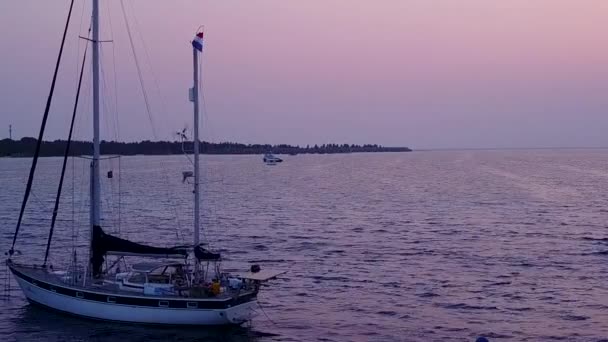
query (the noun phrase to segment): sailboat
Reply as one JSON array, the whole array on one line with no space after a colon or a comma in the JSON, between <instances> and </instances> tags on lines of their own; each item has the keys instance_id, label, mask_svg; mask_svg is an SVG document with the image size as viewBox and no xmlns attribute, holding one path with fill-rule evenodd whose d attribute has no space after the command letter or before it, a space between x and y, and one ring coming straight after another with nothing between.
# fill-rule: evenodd
<instances>
[{"instance_id":1,"label":"sailboat","mask_svg":"<svg viewBox=\"0 0 608 342\"><path fill-rule=\"evenodd\" d=\"M263 270L257 265L252 265L249 270L236 274L221 271L221 255L205 248L199 238L200 227L199 106L198 62L203 50L203 32L197 32L191 43L193 58L193 87L189 90L194 112L194 170L193 174L194 212L194 233L192 245L168 247L151 246L131 241L106 233L101 226L100 179L100 119L99 0L92 0L92 37L88 40L92 49L93 99L93 154L90 165L90 199L89 254L84 263L79 265L75 254L71 266L63 270L51 267L47 262L58 206L73 127L73 117L65 157L43 265L33 265L20 259L15 247L35 172L42 139L73 4L70 8L55 72L21 209L11 248L6 263L27 299L31 303L73 315L100 320L148 324L193 325L222 325L241 324L252 319L257 309L257 298L262 283L274 278L284 272L271 270ZM104 262L110 255L119 258L134 256L151 260L130 265L129 269L121 272L114 264ZM79 85L79 90L85 63L83 62ZM74 116L78 99L77 94Z\"/></svg>"}]
</instances>

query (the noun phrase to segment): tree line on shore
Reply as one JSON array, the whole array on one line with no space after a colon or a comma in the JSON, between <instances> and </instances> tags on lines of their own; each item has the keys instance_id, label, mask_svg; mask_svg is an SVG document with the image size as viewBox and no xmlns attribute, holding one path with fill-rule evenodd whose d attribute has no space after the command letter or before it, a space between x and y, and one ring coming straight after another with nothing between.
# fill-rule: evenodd
<instances>
[{"instance_id":1,"label":"tree line on shore","mask_svg":"<svg viewBox=\"0 0 608 342\"><path fill-rule=\"evenodd\" d=\"M270 152L277 154L323 154L369 152L410 152L408 147L386 147L375 144L356 145L352 144L327 144L301 147L284 144L275 145L265 144L245 144L229 142L213 143L202 141L199 146L202 154L262 154ZM165 141L147 141L129 142L101 141L101 154L110 155L161 155L191 153L193 149L193 142ZM37 142L35 138L25 137L19 140L4 139L0 141L0 156L20 156L25 157L34 155ZM40 156L63 156L67 141L63 140L43 141L41 145ZM70 155L92 155L92 143L84 141L72 141L70 147Z\"/></svg>"}]
</instances>

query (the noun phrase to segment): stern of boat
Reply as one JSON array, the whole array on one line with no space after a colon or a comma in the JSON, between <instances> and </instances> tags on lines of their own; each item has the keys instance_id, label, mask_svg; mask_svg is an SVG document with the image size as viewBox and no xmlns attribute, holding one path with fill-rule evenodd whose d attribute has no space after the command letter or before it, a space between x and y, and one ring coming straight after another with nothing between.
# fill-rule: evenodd
<instances>
[{"instance_id":1,"label":"stern of boat","mask_svg":"<svg viewBox=\"0 0 608 342\"><path fill-rule=\"evenodd\" d=\"M248 302L226 309L225 313L227 321L232 324L240 325L249 321L253 319L257 314L258 305L257 301L253 300L253 301Z\"/></svg>"}]
</instances>

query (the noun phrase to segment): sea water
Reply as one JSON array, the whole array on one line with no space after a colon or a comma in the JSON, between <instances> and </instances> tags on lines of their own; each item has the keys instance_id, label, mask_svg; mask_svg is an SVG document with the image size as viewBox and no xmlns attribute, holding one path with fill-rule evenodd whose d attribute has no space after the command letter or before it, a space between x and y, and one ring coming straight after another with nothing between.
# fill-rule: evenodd
<instances>
[{"instance_id":1,"label":"sea water","mask_svg":"<svg viewBox=\"0 0 608 342\"><path fill-rule=\"evenodd\" d=\"M135 340L274 341L473 341L482 334L492 341L600 341L608 336L608 150L505 150L501 151L424 151L420 152L284 156L284 162L270 168L262 162L262 156L203 156L202 235L210 247L222 253L225 268L244 269L255 263L263 268L284 269L289 272L263 287L259 297L261 310L251 324L242 328L178 329L95 322L66 316L29 306L12 278L0 311L0 334L2 340L95 341ZM164 246L192 241L192 185L182 181L182 172L192 168L182 156L133 156L103 161L101 174L113 169L113 177L102 179L104 230L135 241ZM57 268L66 263L74 249L79 260L85 260L88 234L88 159L69 161L58 221L51 249L51 261ZM19 260L38 264L43 258L61 163L61 158L40 158L36 179L16 246ZM31 159L0 158L0 246L3 253L10 248ZM7 272L4 266L0 279L5 285Z\"/></svg>"}]
</instances>

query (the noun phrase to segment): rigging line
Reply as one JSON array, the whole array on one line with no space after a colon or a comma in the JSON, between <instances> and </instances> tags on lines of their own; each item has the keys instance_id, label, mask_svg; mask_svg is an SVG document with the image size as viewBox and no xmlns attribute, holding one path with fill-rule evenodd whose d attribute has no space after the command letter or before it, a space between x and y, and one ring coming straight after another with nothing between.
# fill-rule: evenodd
<instances>
[{"instance_id":1,"label":"rigging line","mask_svg":"<svg viewBox=\"0 0 608 342\"><path fill-rule=\"evenodd\" d=\"M116 109L112 106L114 105L111 100L106 97L104 101L105 109L106 116L109 117L109 121L106 119L106 124L112 132L114 142L115 141L119 141L119 137L117 123L116 119L114 114L116 113ZM108 87L105 79L103 79L103 88L109 95ZM109 159L111 167L114 167L114 163L113 158ZM102 71L103 77L105 78L105 73L106 72ZM115 96L117 94L112 94Z\"/></svg>"},{"instance_id":2,"label":"rigging line","mask_svg":"<svg viewBox=\"0 0 608 342\"><path fill-rule=\"evenodd\" d=\"M208 215L203 217L203 223L201 231L201 234L204 240L208 245L209 248L213 248L211 241L210 242L208 231L213 227L211 223L212 221L212 216L216 215L215 209L211 203L210 196L202 196L202 202L207 203L206 207L209 209ZM203 130L207 127L206 123L209 121L206 113L206 109L204 97L203 82L203 63L202 52L198 62L198 88L202 106L201 107L201 121ZM205 183L207 186L207 190L209 190L210 178L210 170L208 166L203 169L202 181L203 185L202 193L204 191ZM201 141L200 143L203 148L205 146L205 142ZM201 153L204 154L204 151L201 147ZM204 157L200 159L205 159Z\"/></svg>"},{"instance_id":3,"label":"rigging line","mask_svg":"<svg viewBox=\"0 0 608 342\"><path fill-rule=\"evenodd\" d=\"M109 114L114 112L111 101L107 100L109 96L103 97L103 110L106 115L104 115L106 128L107 132L112 132L111 135L116 142L118 140L117 133L116 120ZM114 226L116 226L116 217L114 214L114 208L113 204L115 203L114 198L115 191L114 187L114 183L111 179L108 186L109 190L102 192L107 195L102 200L106 202L105 207L110 211L110 215L114 221ZM102 83L104 93L110 95L111 94L108 90L105 71L102 63L100 67ZM114 163L113 158L109 158L110 170L114 170ZM103 60L104 53L103 49L100 49L100 54ZM116 91L112 95L116 96ZM102 181L102 187L104 184Z\"/></svg>"},{"instance_id":4,"label":"rigging line","mask_svg":"<svg viewBox=\"0 0 608 342\"><path fill-rule=\"evenodd\" d=\"M178 132L178 134L181 140L181 148L182 152L187 159L190 163L192 165L194 165L194 163L190 157L188 153L193 151L189 150L186 150L185 143L187 142L187 138L185 132L185 128L184 131L180 132Z\"/></svg>"},{"instance_id":5,"label":"rigging line","mask_svg":"<svg viewBox=\"0 0 608 342\"><path fill-rule=\"evenodd\" d=\"M72 180L73 185L72 192L72 204L73 208L72 225L72 230L73 248L75 248L79 238L80 230L75 228L76 224L81 225L85 221L84 219L85 213L88 217L88 211L84 209L88 202L88 197L85 199L82 194L85 193L82 189L88 189L88 185L84 185L89 182L89 177L86 176L89 166L83 159L73 155L72 158L73 169ZM86 108L90 103L90 97L87 90L90 90L90 87L85 87L91 83L86 82L86 77L84 93L81 89L81 97L84 97L78 102L81 102L80 108ZM78 122L85 115L79 115L75 123L75 127L79 127Z\"/></svg>"},{"instance_id":6,"label":"rigging line","mask_svg":"<svg viewBox=\"0 0 608 342\"><path fill-rule=\"evenodd\" d=\"M130 4L133 15L134 27L134 32L138 35L143 47L143 50L145 54L145 58L150 68L150 75L153 81L157 91L162 113L166 113L166 106L164 98L160 89L158 79L155 74L153 69L149 51L140 29L139 30L140 25L135 14L136 12L133 5L133 1Z\"/></svg>"},{"instance_id":7,"label":"rigging line","mask_svg":"<svg viewBox=\"0 0 608 342\"><path fill-rule=\"evenodd\" d=\"M107 98L104 98L107 108L110 108L109 112L112 112L112 115L110 119L113 126L115 140L118 140L119 133L118 132L118 126L117 119L118 115L117 106L118 101L117 100L116 74L115 51L114 37L113 30L112 17L111 15L107 15L110 32L110 38L112 46L112 64L114 87L113 93L114 101L114 108L110 107ZM104 86L104 90L109 96L110 92L107 92L106 77L104 72L102 68ZM106 2L107 8L108 13L110 13L110 7L109 2ZM110 115L106 115L106 125L110 126L107 121ZM113 166L112 162L109 163Z\"/></svg>"},{"instance_id":8,"label":"rigging line","mask_svg":"<svg viewBox=\"0 0 608 342\"><path fill-rule=\"evenodd\" d=\"M51 85L50 91L47 100L42 122L40 129L32 164L29 174L23 201L22 203L18 220L13 238L12 245L9 251L9 255L12 256L14 252L14 248L23 217L25 209L31 190L34 176L37 164L43 137L55 87L58 72L65 42L73 7L75 0L71 0L70 5L59 52Z\"/></svg>"},{"instance_id":9,"label":"rigging line","mask_svg":"<svg viewBox=\"0 0 608 342\"><path fill-rule=\"evenodd\" d=\"M72 200L71 222L71 240L72 254L76 253L75 252L75 221L74 223L75 215L75 158L73 157L71 158L72 162L72 196L71 200Z\"/></svg>"},{"instance_id":10,"label":"rigging line","mask_svg":"<svg viewBox=\"0 0 608 342\"><path fill-rule=\"evenodd\" d=\"M138 57L135 49L133 36L124 5L124 0L121 0L120 2L130 44L138 73L138 77L144 98L147 113L154 138L158 141L158 136L156 132L154 121L150 107L148 96L145 86ZM175 219L178 227L176 231L177 240L180 240L179 232L181 228L180 218L177 210L177 206L173 200L172 205L175 216ZM168 172L165 165L161 160L160 164L163 169L163 175L165 178L165 183L169 184ZM164 103L161 95L160 88L152 71L150 72L155 82L162 106ZM150 58L146 48L145 42L140 34L141 40L148 58L148 62L151 66ZM136 17L134 17L136 27L137 29L137 22ZM169 193L168 188L165 188L168 195ZM170 195L168 198L172 198Z\"/></svg>"},{"instance_id":11,"label":"rigging line","mask_svg":"<svg viewBox=\"0 0 608 342\"><path fill-rule=\"evenodd\" d=\"M207 128L208 136L208 141L211 142L212 140L212 132L211 127L210 120L207 114L207 111L205 97L205 92L203 88L204 84L202 79L203 71L203 66L202 57L199 61L199 92L202 106L201 107L202 115L203 129Z\"/></svg>"},{"instance_id":12,"label":"rigging line","mask_svg":"<svg viewBox=\"0 0 608 342\"><path fill-rule=\"evenodd\" d=\"M110 181L102 183L106 187L107 193L107 194L104 199L105 203L106 203L106 207L109 212L109 217L111 217L113 221L112 226L115 227L117 226L115 211L114 199L115 195L114 183L111 179Z\"/></svg>"},{"instance_id":13,"label":"rigging line","mask_svg":"<svg viewBox=\"0 0 608 342\"><path fill-rule=\"evenodd\" d=\"M122 171L121 164L121 158L119 155L118 160L118 231L120 235L121 233L121 175Z\"/></svg>"},{"instance_id":14,"label":"rigging line","mask_svg":"<svg viewBox=\"0 0 608 342\"><path fill-rule=\"evenodd\" d=\"M46 206L45 201L44 201L38 197L38 196L34 190L31 190L31 194L34 201L33 203L37 204L39 207L41 211L45 211L50 208L48 208L44 207Z\"/></svg>"},{"instance_id":15,"label":"rigging line","mask_svg":"<svg viewBox=\"0 0 608 342\"><path fill-rule=\"evenodd\" d=\"M154 137L154 138L158 140L158 136L156 132L154 121L149 108L147 93L145 89L142 75L136 52L134 46L133 36L131 33L130 27L128 22L123 0L121 0L121 5L127 29L128 36L130 41L136 65L138 71L138 75L144 96L144 98L148 112L148 116ZM134 28L142 43L144 51L146 54L146 60L150 67L150 72L160 99L162 111L166 113L166 108L160 87L151 66L152 65L149 53L144 39L138 29L139 24L138 24L136 16L133 16L134 22ZM165 188L167 195L171 202L177 225L176 236L178 240L181 240L178 232L182 230L181 226L179 214L177 210L177 205L173 197L171 197L168 188ZM162 160L160 163L163 170L162 173L165 179L165 183L169 184L169 179L166 165ZM131 3L131 9L134 14L135 11ZM166 152L171 153L169 147Z\"/></svg>"},{"instance_id":16,"label":"rigging line","mask_svg":"<svg viewBox=\"0 0 608 342\"><path fill-rule=\"evenodd\" d=\"M209 131L208 126L210 121L207 114L203 85L203 74L204 76L203 68L204 62L203 64L202 52L198 62L198 85L201 107L201 121L203 130L207 128L208 133ZM215 208L211 204L210 196L203 196L203 201L207 203L207 208L214 212L208 213L206 224L203 225L204 229L201 230L203 238L207 243L210 248L212 248L211 242L208 237L207 231L208 232L212 226L211 224L212 220L211 216L215 216ZM209 167L203 168L203 183L207 185L207 189L209 189L210 179L210 171ZM203 148L205 145L204 141L200 141ZM207 141L211 141L210 136L209 135Z\"/></svg>"},{"instance_id":17,"label":"rigging line","mask_svg":"<svg viewBox=\"0 0 608 342\"><path fill-rule=\"evenodd\" d=\"M85 184L88 183L89 179L85 174L87 174L90 166L82 159L77 159L82 162L80 164L79 180L80 180L78 189L79 197L79 201L80 205L78 209L78 222L85 222L84 217L89 211L85 211L85 207L88 203L83 198L82 192L84 193L83 189L87 189L89 187ZM92 82L85 82L84 103L84 108L90 108L91 104L91 92ZM77 117L77 121L84 123L80 126L89 127L89 121L90 115L82 115ZM90 74L92 68L92 64L87 69L87 74ZM79 229L76 232L76 237L79 238ZM84 117L84 120L80 119Z\"/></svg>"},{"instance_id":18,"label":"rigging line","mask_svg":"<svg viewBox=\"0 0 608 342\"><path fill-rule=\"evenodd\" d=\"M76 222L80 224L85 221L82 217L89 212L84 209L86 204L82 194L84 189L91 190L84 184L89 182L90 178L84 175L88 172L90 166L79 158L73 158L78 162L76 166L75 164L73 178L75 179L74 190L74 208L75 216L73 221L75 226ZM86 65L86 73L83 77L84 85L85 88L81 90L81 99L78 101L82 103L80 106L82 113L82 108L90 108L91 104L92 83L88 77L91 74L92 64ZM75 134L76 136L75 140L87 140L85 135L77 133L84 131L81 127L90 127L89 123L90 115L77 115L75 123L76 130ZM80 234L80 229L73 230L75 242L77 244ZM87 33L88 37L92 30L92 24L90 22Z\"/></svg>"},{"instance_id":19,"label":"rigging line","mask_svg":"<svg viewBox=\"0 0 608 342\"><path fill-rule=\"evenodd\" d=\"M100 107L99 105L100 111L100 117L105 125L105 132L108 132L107 136L110 141L112 138L112 130L109 123L108 112L107 97L110 95L105 86L105 76L103 64L101 61L99 64L100 76L99 78L101 86L102 91L105 96L101 96ZM104 56L102 48L100 46L99 51L99 60L103 61ZM101 161L99 164L101 170Z\"/></svg>"},{"instance_id":20,"label":"rigging line","mask_svg":"<svg viewBox=\"0 0 608 342\"><path fill-rule=\"evenodd\" d=\"M47 243L43 265L45 266L47 262L51 243L56 221L58 212L62 189L66 170L67 162L69 155L72 138L75 119L78 107L79 98L85 66L88 44L85 48L77 89L68 137L65 149L60 179L58 187L53 211L51 225Z\"/></svg>"},{"instance_id":21,"label":"rigging line","mask_svg":"<svg viewBox=\"0 0 608 342\"><path fill-rule=\"evenodd\" d=\"M203 49L197 55L199 56L196 61L197 65L197 84L195 84L196 90L195 98L198 100L199 96L202 92L202 71ZM196 227L201 233L203 240L209 244L206 233L207 229L206 223L203 216L203 224ZM204 141L197 136L197 141L193 141L193 146L198 145L199 149L199 154L204 153ZM198 190L203 195L201 201L206 201L206 197L204 194L204 179L201 179L200 183L203 183L202 189ZM199 120L197 127L194 127L195 130L199 130L201 121L203 120ZM200 117L200 108L199 106L198 111L195 115ZM200 212L197 219L200 219L201 214ZM202 178L204 178L204 170ZM203 170L207 168L203 167ZM211 245L208 246L211 247Z\"/></svg>"},{"instance_id":22,"label":"rigging line","mask_svg":"<svg viewBox=\"0 0 608 342\"><path fill-rule=\"evenodd\" d=\"M112 136L113 140L117 140L115 122L112 120L110 120L110 114L113 110L112 106L108 98L112 94L108 90L109 88L107 87L105 70L102 63L100 64L100 68L102 84L103 92L107 95L103 97L103 111L105 114L104 116L105 120L106 130L113 133ZM100 48L100 59L103 60L104 56L103 48ZM110 165L112 165L112 159L110 159Z\"/></svg>"},{"instance_id":23,"label":"rigging line","mask_svg":"<svg viewBox=\"0 0 608 342\"><path fill-rule=\"evenodd\" d=\"M201 120L203 129L207 128L207 132L211 133L210 121L207 112L204 94L203 83L203 59L201 53L201 57L198 61L199 67L198 66L199 75L198 79L199 83L198 86L201 103L202 116ZM207 233L214 226L210 223L213 221L212 217L216 217L217 213L209 195L203 197L203 202L206 202L209 210L206 223L207 223L202 230L202 234L209 247L212 248L212 244ZM209 167L205 167L203 170L203 183L207 185L207 190L209 190L209 186L212 173ZM208 141L211 141L210 133ZM205 146L204 141L201 146Z\"/></svg>"},{"instance_id":24,"label":"rigging line","mask_svg":"<svg viewBox=\"0 0 608 342\"><path fill-rule=\"evenodd\" d=\"M204 111L204 101L203 82L202 78L203 74L202 68L203 62L203 54L201 51L198 61L198 82L197 86L198 90L197 98L200 94L200 98L203 105L200 107L203 107L203 114L200 121L203 123L203 128L205 127L203 119L205 118ZM209 225L205 225L204 223L210 223L203 220L203 225L201 231L203 238L211 249L212 246L208 238L207 232L209 228ZM208 173L209 168L204 166L203 170L202 180L203 186L201 192L203 194L205 189L204 187L206 182L207 185L207 189L209 188ZM201 201L209 203L208 196L203 196ZM202 146L205 146L204 141L200 141L200 138L198 143ZM203 152L205 151L201 148L201 152L205 153ZM207 177L204 176L207 175Z\"/></svg>"},{"instance_id":25,"label":"rigging line","mask_svg":"<svg viewBox=\"0 0 608 342\"><path fill-rule=\"evenodd\" d=\"M138 57L137 56L131 31L129 23L124 5L124 0L121 0L120 2L129 40L138 73L138 77L145 103L147 114L152 126L153 136L157 139L156 131L154 125L154 121L151 113L152 113L150 108L147 91L146 91L140 66Z\"/></svg>"},{"instance_id":26,"label":"rigging line","mask_svg":"<svg viewBox=\"0 0 608 342\"><path fill-rule=\"evenodd\" d=\"M72 193L71 200L72 204L71 217L71 250L72 262L74 262L76 251L76 240L78 236L75 225L76 211L76 158L72 157ZM86 85L90 84L87 82L85 86L84 99L84 107L86 108L89 102L89 87ZM83 3L81 16L81 20L79 30L80 33L82 29L82 24L85 7L84 3ZM89 37L91 32L92 26L90 22L87 32L87 37ZM86 44L84 53L85 55L88 48L88 43ZM78 38L78 51L79 53L80 40ZM78 122L74 121L74 125L78 128ZM84 61L84 56L82 68L84 69L85 64ZM78 69L78 61L77 63L77 71ZM81 74L80 77L84 77Z\"/></svg>"},{"instance_id":27,"label":"rigging line","mask_svg":"<svg viewBox=\"0 0 608 342\"><path fill-rule=\"evenodd\" d=\"M138 21L137 18L133 3L131 2L130 4L133 15L134 27L135 34L139 36L145 55L145 60L150 68L150 73L151 77L156 89L160 103L161 107L161 113L167 113L166 107L167 108L164 97L162 94L159 83L153 68L148 47L139 27L141 26ZM172 199L172 203L175 214L175 218L178 225L178 229L181 229L179 215L176 208L177 204ZM167 183L169 182L167 169L164 163L161 160L161 166L163 169L163 175ZM167 148L167 153L172 155L170 148ZM176 233L179 240L179 234L177 231ZM170 195L167 197L173 199ZM156 140L159 138L155 136Z\"/></svg>"},{"instance_id":28,"label":"rigging line","mask_svg":"<svg viewBox=\"0 0 608 342\"><path fill-rule=\"evenodd\" d=\"M149 51L145 40L139 28L141 26L138 21L137 18L133 3L131 2L130 4L133 15L134 27L134 32L138 35L143 47L145 54L145 58L150 68L150 74L156 89L160 103L162 113L167 113L167 106L159 84L158 79L153 69ZM179 233L181 226L179 214L177 210L177 205L174 198L169 193L168 188L166 188L167 196L170 200L173 207L176 222L178 227L176 231L177 240L180 240ZM165 164L162 160L160 163L163 170L163 174L166 183L169 183L168 171ZM167 154L172 154L171 148L167 147ZM154 136L157 140L158 137ZM154 125L153 121L151 124ZM189 160L190 158L186 155ZM169 139L171 139L170 135Z\"/></svg>"},{"instance_id":29,"label":"rigging line","mask_svg":"<svg viewBox=\"0 0 608 342\"><path fill-rule=\"evenodd\" d=\"M110 31L111 38L112 42L112 67L113 71L114 91L114 98L115 102L114 107L115 114L114 119L115 128L117 137L117 141L120 137L119 125L118 114L118 94L116 64L115 51L115 47L113 29L112 21L110 13L110 6L108 0L107 4L108 16Z\"/></svg>"},{"instance_id":30,"label":"rigging line","mask_svg":"<svg viewBox=\"0 0 608 342\"><path fill-rule=\"evenodd\" d=\"M78 33L80 34L82 30L82 27L85 9L85 2L82 2L82 8L79 26L78 29ZM76 62L75 75L76 79L78 79L79 69L78 60L76 57ZM76 56L78 56L80 51L80 39L78 39L77 42L77 52ZM91 28L89 25L89 33Z\"/></svg>"},{"instance_id":31,"label":"rigging line","mask_svg":"<svg viewBox=\"0 0 608 342\"><path fill-rule=\"evenodd\" d=\"M114 183L111 178L108 185L106 182L109 191L103 191L104 197L102 200L106 202L106 208L110 211L109 215L114 221L112 226L116 226L116 217L114 214L114 193L115 195L114 187ZM113 140L117 140L117 137L115 123L113 120L109 120L110 115L108 114L113 111L109 100L105 96L103 102L104 107L105 119L106 128L108 132L113 132ZM109 95L110 93L107 86L106 80L106 76L103 65L100 65L102 84L104 93ZM110 158L109 161L110 166L110 170L114 170L114 165L113 158ZM104 50L100 49L100 53L103 59L103 51ZM105 182L101 182L103 187ZM111 125L114 124L114 127ZM111 123L108 121L112 121Z\"/></svg>"}]
</instances>

